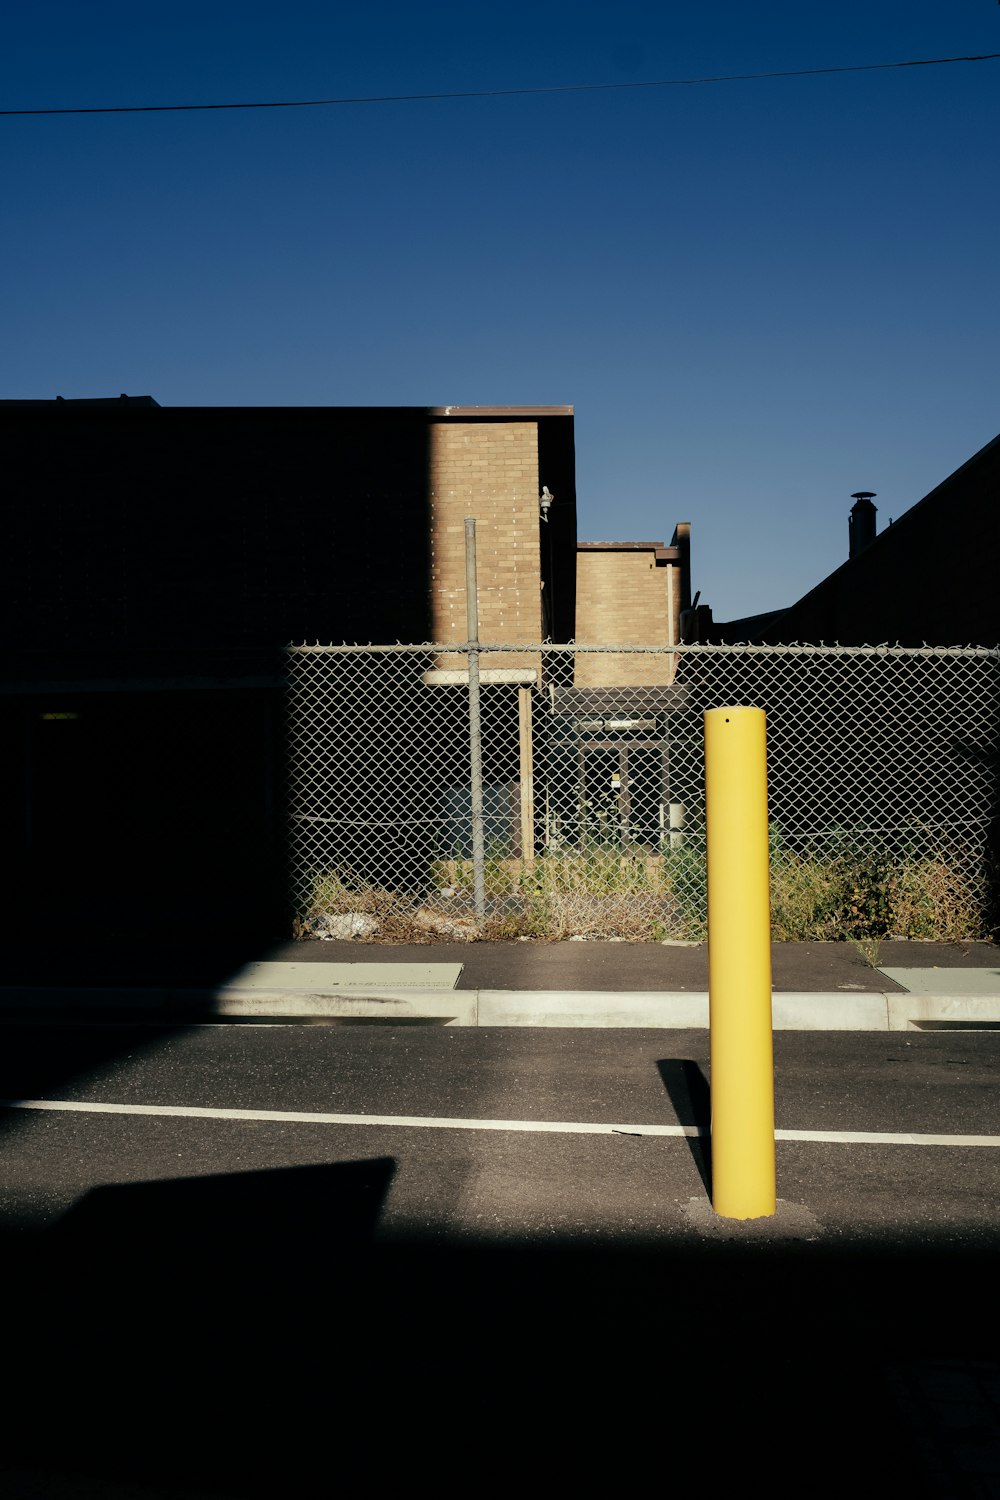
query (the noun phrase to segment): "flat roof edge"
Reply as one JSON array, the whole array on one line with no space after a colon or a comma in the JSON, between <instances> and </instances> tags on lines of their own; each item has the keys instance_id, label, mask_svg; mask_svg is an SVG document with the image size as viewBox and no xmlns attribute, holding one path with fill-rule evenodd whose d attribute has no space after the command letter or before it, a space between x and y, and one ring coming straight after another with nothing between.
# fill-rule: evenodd
<instances>
[{"instance_id":1,"label":"flat roof edge","mask_svg":"<svg viewBox=\"0 0 1000 1500\"><path fill-rule=\"evenodd\" d=\"M483 416L518 417L572 416L575 408L571 405L559 405L557 406L449 406L424 408L428 415L440 417L449 417L464 418Z\"/></svg>"},{"instance_id":2,"label":"flat roof edge","mask_svg":"<svg viewBox=\"0 0 1000 1500\"><path fill-rule=\"evenodd\" d=\"M679 557L679 549L675 546L667 546L661 541L633 541L589 542L581 541L576 544L576 551L653 551L660 557L671 559Z\"/></svg>"},{"instance_id":3,"label":"flat roof edge","mask_svg":"<svg viewBox=\"0 0 1000 1500\"><path fill-rule=\"evenodd\" d=\"M574 416L574 406L354 406L330 405L242 405L216 404L163 406L151 396L107 398L78 398L0 399L0 408L24 408L79 407L117 409L124 405L139 406L172 412L207 413L222 411L229 413L281 413L342 414L346 416L361 416L393 415L420 418L472 419L479 418L541 418Z\"/></svg>"}]
</instances>

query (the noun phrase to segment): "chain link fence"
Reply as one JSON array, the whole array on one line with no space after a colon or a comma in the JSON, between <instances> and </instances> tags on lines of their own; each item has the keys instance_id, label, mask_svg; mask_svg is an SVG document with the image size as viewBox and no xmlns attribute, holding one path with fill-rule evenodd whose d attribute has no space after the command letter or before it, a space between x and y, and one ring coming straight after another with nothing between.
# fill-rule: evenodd
<instances>
[{"instance_id":1,"label":"chain link fence","mask_svg":"<svg viewBox=\"0 0 1000 1500\"><path fill-rule=\"evenodd\" d=\"M703 712L710 707L751 704L767 713L772 929L777 939L895 936L947 940L987 937L994 932L993 863L997 837L1000 652L977 648L688 646L679 648L398 645L289 648L291 862L296 935L399 941L517 937L700 940L706 927Z\"/></svg>"}]
</instances>

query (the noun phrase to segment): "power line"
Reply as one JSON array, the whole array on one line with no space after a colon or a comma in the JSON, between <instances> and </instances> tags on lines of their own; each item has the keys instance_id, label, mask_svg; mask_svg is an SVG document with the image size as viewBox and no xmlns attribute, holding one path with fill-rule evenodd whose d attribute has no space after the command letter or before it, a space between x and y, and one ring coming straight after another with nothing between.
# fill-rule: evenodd
<instances>
[{"instance_id":1,"label":"power line","mask_svg":"<svg viewBox=\"0 0 1000 1500\"><path fill-rule=\"evenodd\" d=\"M621 82L376 96L347 96L316 99L132 106L110 106L0 110L0 117L115 114L266 109L282 109L507 97L564 93L679 87L850 73L985 61L1000 58L1000 53L895 61L885 63L777 71L748 74Z\"/></svg>"}]
</instances>

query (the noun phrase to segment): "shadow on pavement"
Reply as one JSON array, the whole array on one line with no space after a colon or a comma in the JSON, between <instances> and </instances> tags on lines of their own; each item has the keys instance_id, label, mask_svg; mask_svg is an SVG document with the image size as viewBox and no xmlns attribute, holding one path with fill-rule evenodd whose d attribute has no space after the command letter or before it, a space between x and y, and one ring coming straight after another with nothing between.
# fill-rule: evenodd
<instances>
[{"instance_id":1,"label":"shadow on pavement","mask_svg":"<svg viewBox=\"0 0 1000 1500\"><path fill-rule=\"evenodd\" d=\"M458 1237L406 1238L378 1227L395 1163L384 1159L96 1189L49 1231L11 1230L3 1244L9 1307L5 1348L10 1398L5 1464L63 1476L45 1495L104 1495L101 1485L133 1485L140 1495L299 1496L403 1487L466 1494L483 1488L625 1490L648 1482L717 1493L722 1485L762 1486L769 1495L866 1493L886 1483L914 1498L937 1493L924 1485L913 1432L894 1403L885 1374L931 1356L991 1360L996 1349L995 1244L978 1251L913 1238L842 1247L676 1237L660 1243L495 1243Z\"/></svg>"},{"instance_id":2,"label":"shadow on pavement","mask_svg":"<svg viewBox=\"0 0 1000 1500\"><path fill-rule=\"evenodd\" d=\"M209 989L228 980L249 962L283 954L288 945L278 941L184 941L165 939L154 941L94 941L61 939L54 933L33 943L7 941L0 944L3 984L9 987L132 988L172 987Z\"/></svg>"},{"instance_id":3,"label":"shadow on pavement","mask_svg":"<svg viewBox=\"0 0 1000 1500\"><path fill-rule=\"evenodd\" d=\"M6 1352L18 1372L14 1443L6 1445L5 1460L23 1466L40 1463L75 1479L83 1496L100 1481L234 1494L272 1493L287 1457L289 1474L296 1469L296 1430L307 1416L311 1432L322 1411L324 1432L334 1416L332 1402L345 1417L353 1384L351 1365L367 1312L372 1236L395 1169L391 1158L357 1162L104 1187L91 1191L53 1227L36 1236L14 1232L4 1244L8 1275L21 1290Z\"/></svg>"},{"instance_id":4,"label":"shadow on pavement","mask_svg":"<svg viewBox=\"0 0 1000 1500\"><path fill-rule=\"evenodd\" d=\"M699 1063L689 1059L662 1059L657 1062L657 1067L679 1124L695 1126L709 1133L711 1125L711 1106L710 1085ZM689 1148L709 1200L712 1196L711 1155L711 1136L707 1133L701 1137L688 1137Z\"/></svg>"},{"instance_id":5,"label":"shadow on pavement","mask_svg":"<svg viewBox=\"0 0 1000 1500\"><path fill-rule=\"evenodd\" d=\"M216 1020L213 995L250 963L268 959L282 947L276 944L122 943L111 945L51 941L40 950L26 943L0 945L0 969L5 987L26 990L22 1007L5 1006L0 1019L0 1099L72 1097L91 1080L113 1070L121 1060L143 1051L156 1051L193 1024ZM119 992L134 989L174 989L185 994L180 1012L167 1001L123 1004ZM57 1011L32 998L32 987L66 989L66 997ZM87 991L108 991L107 1010L97 1009ZM0 1132L19 1129L18 1117L8 1112L0 1121ZM72 1024L74 1005L79 1009L80 1026Z\"/></svg>"}]
</instances>

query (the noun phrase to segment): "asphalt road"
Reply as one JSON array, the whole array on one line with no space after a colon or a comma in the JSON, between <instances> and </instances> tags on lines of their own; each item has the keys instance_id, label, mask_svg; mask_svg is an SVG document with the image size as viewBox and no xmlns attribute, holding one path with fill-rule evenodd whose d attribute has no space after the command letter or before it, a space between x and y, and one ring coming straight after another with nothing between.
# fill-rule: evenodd
<instances>
[{"instance_id":1,"label":"asphalt road","mask_svg":"<svg viewBox=\"0 0 1000 1500\"><path fill-rule=\"evenodd\" d=\"M1000 1151L997 1147L818 1139L777 1142L778 1214L745 1225L714 1216L707 1139L629 1132L629 1126L708 1125L708 1033L339 1026L208 1026L183 1030L6 1026L1 1032L0 1097L125 1109L5 1109L0 1209L8 1300L4 1352L13 1380L0 1491L6 1496L274 1496L419 1490L580 1489L754 1485L773 1495L862 1493L888 1485L914 1496L993 1495L1000 1467L984 1393L997 1388ZM776 1125L781 1130L924 1136L1000 1136L1000 1033L775 1034ZM369 1123L287 1119L291 1114L365 1116Z\"/></svg>"}]
</instances>

